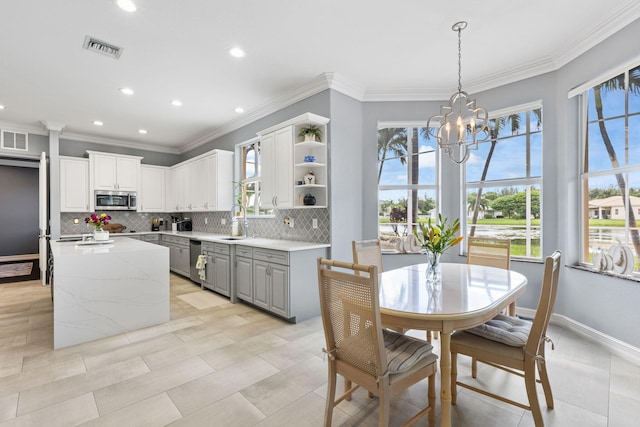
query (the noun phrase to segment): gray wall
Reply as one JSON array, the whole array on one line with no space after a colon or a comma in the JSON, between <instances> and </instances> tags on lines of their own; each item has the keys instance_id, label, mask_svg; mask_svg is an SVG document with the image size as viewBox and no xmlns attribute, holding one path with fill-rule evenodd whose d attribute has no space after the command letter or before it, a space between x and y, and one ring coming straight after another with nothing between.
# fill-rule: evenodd
<instances>
[{"instance_id":1,"label":"gray wall","mask_svg":"<svg viewBox=\"0 0 640 427\"><path fill-rule=\"evenodd\" d=\"M204 144L183 154L180 161L189 159L214 149L220 149L233 151L236 144L247 141L256 137L258 132L293 118L304 113L309 112L325 117L330 117L330 109L329 90L327 90L295 103L269 115L248 124L236 130Z\"/></svg>"},{"instance_id":2,"label":"gray wall","mask_svg":"<svg viewBox=\"0 0 640 427\"><path fill-rule=\"evenodd\" d=\"M361 239L362 233L362 223L364 214L363 167L368 164L363 160L363 156L368 153L364 146L362 112L362 104L354 99L332 90L331 95L331 121L329 125L330 140L329 149L331 185L329 195L330 199L331 225L331 258L341 260L352 260L351 241Z\"/></svg>"},{"instance_id":3,"label":"gray wall","mask_svg":"<svg viewBox=\"0 0 640 427\"><path fill-rule=\"evenodd\" d=\"M142 162L144 164L163 166L173 166L181 161L180 155L175 154L163 153L146 150L142 150L119 146L113 146L82 141L68 140L64 140L64 133L59 142L60 148L60 156L81 157L88 158L86 150L94 151L130 155L143 157Z\"/></svg>"}]
</instances>

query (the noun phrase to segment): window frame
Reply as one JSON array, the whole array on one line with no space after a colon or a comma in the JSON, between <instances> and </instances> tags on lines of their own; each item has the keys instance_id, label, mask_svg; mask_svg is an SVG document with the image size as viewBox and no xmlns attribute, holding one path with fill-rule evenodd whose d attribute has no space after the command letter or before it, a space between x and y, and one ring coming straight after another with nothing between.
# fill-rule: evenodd
<instances>
[{"instance_id":1,"label":"window frame","mask_svg":"<svg viewBox=\"0 0 640 427\"><path fill-rule=\"evenodd\" d=\"M234 186L233 193L234 201L234 206L238 205L235 202L238 198L239 192L244 190L246 184L254 184L257 188L261 186L262 178L261 155L256 155L255 169L257 172L253 177L247 178L243 176L246 171L246 165L245 152L244 148L254 144L259 147L261 139L257 136L246 141L236 144L235 149L235 157ZM260 198L256 196L256 204L253 213L245 215L248 218L271 218L276 216L272 210L265 210L261 208L259 202ZM243 197L243 208L246 209L245 202L245 197Z\"/></svg>"},{"instance_id":2,"label":"window frame","mask_svg":"<svg viewBox=\"0 0 640 427\"><path fill-rule=\"evenodd\" d=\"M592 262L588 262L590 252L589 235L590 231L589 218L589 188L588 183L590 179L601 177L614 177L619 174L623 175L626 184L625 193L619 197L626 198L631 197L630 190L633 186L630 179L630 175L640 173L640 163L628 164L628 151L631 145L629 143L633 138L629 132L629 117L639 117L640 113L636 111L629 113L630 72L640 68L640 57L636 57L620 66L614 68L571 90L568 95L569 99L577 96L578 102L578 130L577 134L579 146L578 173L579 190L578 213L579 218L578 243L579 250L577 265L597 271L597 267ZM611 166L607 169L588 171L588 126L592 123L597 122L597 119L589 121L589 94L593 88L618 77L624 73L624 113L602 118L606 122L612 120L623 118L625 125L625 157L617 168ZM634 261L637 255L629 238L630 234L629 214L628 209L624 209L624 228L625 240L621 245L630 246L634 253ZM637 280L640 276L640 271L634 269L630 274L624 276ZM637 208L636 218L637 224L636 228L640 228L640 207L631 205L631 208ZM619 214L619 208L612 206L613 214ZM634 135L636 139L640 138L640 133ZM640 141L635 145L640 148Z\"/></svg>"},{"instance_id":3,"label":"window frame","mask_svg":"<svg viewBox=\"0 0 640 427\"><path fill-rule=\"evenodd\" d=\"M535 188L539 189L540 195L540 214L540 225L538 226L540 238L540 254L536 256L531 255L533 247L528 243L526 243L526 256L512 255L510 259L539 262L543 261L544 223L543 183L544 167L544 124L539 131L532 132L530 115L537 109L541 110L542 123L544 123L544 110L542 101L539 100L494 111L489 113L489 120L493 120L510 115L526 113L529 117L524 126L525 131L516 136L525 136L526 142L526 148L525 177L514 178L510 179L506 178L501 179L467 182L467 163L461 169L461 181L463 188L460 201L461 213L461 230L466 240L469 236L470 220L467 207L468 194L471 189L480 189L491 188L524 187L527 194L527 204L531 201L531 190ZM541 135L540 176L531 176L531 153L532 143L531 136L535 133ZM531 225L531 216L526 216L525 221L525 230L530 230L537 227ZM467 255L466 245L461 245L460 254ZM526 240L530 239L530 231L526 231ZM491 143L490 139L482 144ZM507 139L513 136L498 139Z\"/></svg>"},{"instance_id":4,"label":"window frame","mask_svg":"<svg viewBox=\"0 0 640 427\"><path fill-rule=\"evenodd\" d=\"M435 208L436 212L440 212L440 201L441 191L440 187L441 177L441 162L440 147L433 141L435 161L434 165L435 169L434 180L434 184L410 184L412 177L412 168L407 163L407 184L390 185L390 184L377 185L377 234L379 239L381 235L380 228L380 191L394 190L405 191L409 194L410 190L429 190L434 192ZM382 129L389 128L419 129L426 128L426 122L408 121L382 121L378 122L376 133ZM411 233L417 221L410 223L409 220L410 200L408 197L407 202L407 226L405 231L407 235ZM411 144L407 144L407 158L415 155L419 163L420 152L413 154ZM379 158L375 164L379 168ZM403 232L399 237L404 236Z\"/></svg>"}]
</instances>

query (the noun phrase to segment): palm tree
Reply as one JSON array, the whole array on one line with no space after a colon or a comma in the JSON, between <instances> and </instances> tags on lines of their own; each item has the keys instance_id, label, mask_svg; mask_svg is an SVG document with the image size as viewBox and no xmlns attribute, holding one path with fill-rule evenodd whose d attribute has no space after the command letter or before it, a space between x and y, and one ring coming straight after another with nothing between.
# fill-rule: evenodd
<instances>
[{"instance_id":1,"label":"palm tree","mask_svg":"<svg viewBox=\"0 0 640 427\"><path fill-rule=\"evenodd\" d=\"M412 151L411 167L412 171L411 176L411 184L415 185L419 183L419 157L418 128L413 126L412 131L412 136L411 140L412 146ZM418 212L418 190L414 188L411 191L411 200L412 204L411 215L411 222L417 224ZM412 229L412 224L409 224L409 233Z\"/></svg>"},{"instance_id":2,"label":"palm tree","mask_svg":"<svg viewBox=\"0 0 640 427\"><path fill-rule=\"evenodd\" d=\"M480 182L485 182L491 160L497 143L497 139L501 129L509 125L511 126L511 131L513 134L517 133L520 128L520 114L513 114L510 115L491 120L490 133L491 146L487 155L481 176ZM474 236L479 212L481 205L483 188L479 187L477 193L476 198L469 236ZM537 118L539 123L542 123L541 109L537 109L533 111Z\"/></svg>"},{"instance_id":3,"label":"palm tree","mask_svg":"<svg viewBox=\"0 0 640 427\"><path fill-rule=\"evenodd\" d=\"M407 136L405 128L386 128L378 130L378 159L379 163L378 178L378 185L380 181L384 163L387 159L388 152L392 154L394 158L399 158L402 165L405 165L407 161Z\"/></svg>"},{"instance_id":4,"label":"palm tree","mask_svg":"<svg viewBox=\"0 0 640 427\"><path fill-rule=\"evenodd\" d=\"M621 74L593 88L594 96L594 100L600 134L611 163L613 169L617 169L620 166L611 140L608 133L604 119L602 97L602 92L608 92L624 90L624 83L625 75ZM622 198L624 207L627 211L629 220L629 227L633 246L638 257L640 257L640 234L638 231L635 215L626 190L626 183L622 173L616 173L615 176ZM634 69L629 72L629 85L628 92L636 94L640 93L640 67Z\"/></svg>"}]
</instances>

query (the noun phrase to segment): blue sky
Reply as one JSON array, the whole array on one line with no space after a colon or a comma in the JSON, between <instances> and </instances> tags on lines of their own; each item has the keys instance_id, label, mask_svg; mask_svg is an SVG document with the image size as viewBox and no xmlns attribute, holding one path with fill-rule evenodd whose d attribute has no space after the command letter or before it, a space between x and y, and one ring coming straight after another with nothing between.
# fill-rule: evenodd
<instances>
[{"instance_id":1,"label":"blue sky","mask_svg":"<svg viewBox=\"0 0 640 427\"><path fill-rule=\"evenodd\" d=\"M496 145L486 180L518 178L526 178L526 137L523 129L520 135L511 136L511 128L501 129L500 136L505 138ZM419 134L419 146L420 184L435 185L435 143L433 139L429 140ZM380 185L407 185L408 165L402 165L399 159L386 160L383 167L383 173L380 181ZM470 157L466 164L467 182L479 181L491 143L480 143L477 150L471 151ZM534 132L531 136L531 176L540 176L542 169L542 132ZM387 200L391 198L396 201L400 198L407 198L407 190L389 190L380 194L380 200ZM525 113L521 114L521 129L525 128ZM531 114L533 122L531 128L537 130L537 121L535 121L535 115ZM435 191L428 191L429 196L435 199ZM444 152L442 161L449 161Z\"/></svg>"}]
</instances>

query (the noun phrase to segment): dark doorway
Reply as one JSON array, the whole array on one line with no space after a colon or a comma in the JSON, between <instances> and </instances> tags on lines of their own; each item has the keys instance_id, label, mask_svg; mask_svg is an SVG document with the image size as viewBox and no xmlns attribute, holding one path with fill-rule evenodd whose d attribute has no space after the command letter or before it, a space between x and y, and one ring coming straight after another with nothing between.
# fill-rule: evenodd
<instances>
[{"instance_id":1,"label":"dark doorway","mask_svg":"<svg viewBox=\"0 0 640 427\"><path fill-rule=\"evenodd\" d=\"M39 175L38 162L22 161L16 163L23 166L8 165L0 163L0 263L7 265L4 269L8 271L15 268L18 273L15 280L34 280L39 278L39 271L37 261L28 275L23 274L29 263L38 258L38 237L39 231L38 222L39 200ZM3 276L1 283L12 279Z\"/></svg>"}]
</instances>

